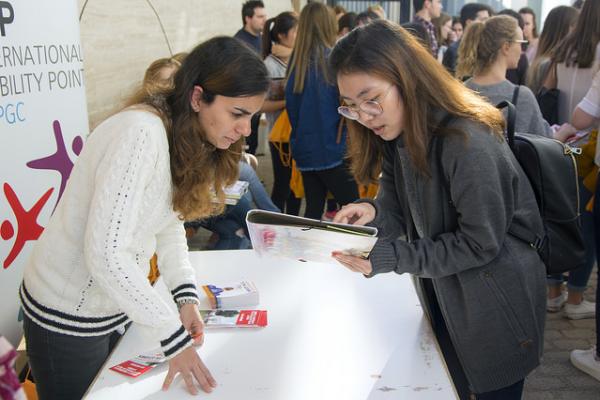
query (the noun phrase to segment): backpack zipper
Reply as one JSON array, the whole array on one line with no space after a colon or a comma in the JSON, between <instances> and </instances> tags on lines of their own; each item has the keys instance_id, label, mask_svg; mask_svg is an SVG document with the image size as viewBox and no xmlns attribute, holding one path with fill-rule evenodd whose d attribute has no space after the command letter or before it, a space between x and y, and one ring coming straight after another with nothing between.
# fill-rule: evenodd
<instances>
[{"instance_id":1,"label":"backpack zipper","mask_svg":"<svg viewBox=\"0 0 600 400\"><path fill-rule=\"evenodd\" d=\"M577 164L574 155L579 155L582 153L582 149L577 147L571 147L570 145L561 142L555 139L552 139L560 143L564 149L564 155L569 156L573 163L575 174L575 180L577 192L577 208L576 212L578 217L580 216L580 197L579 179L577 171Z\"/></svg>"}]
</instances>

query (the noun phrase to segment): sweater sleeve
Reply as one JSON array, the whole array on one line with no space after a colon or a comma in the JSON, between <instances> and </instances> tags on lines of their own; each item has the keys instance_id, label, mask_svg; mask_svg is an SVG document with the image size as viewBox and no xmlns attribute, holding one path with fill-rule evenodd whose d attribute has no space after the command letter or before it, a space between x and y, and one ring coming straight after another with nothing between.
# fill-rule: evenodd
<instances>
[{"instance_id":1,"label":"sweater sleeve","mask_svg":"<svg viewBox=\"0 0 600 400\"><path fill-rule=\"evenodd\" d=\"M528 126L526 133L538 134L539 135L551 138L553 135L551 127L543 117L537 101L531 90L525 86L521 86L520 88L517 106L517 115L519 114L519 110L522 109L521 118L527 120L520 126ZM528 125L524 124L528 122Z\"/></svg>"},{"instance_id":2,"label":"sweater sleeve","mask_svg":"<svg viewBox=\"0 0 600 400\"><path fill-rule=\"evenodd\" d=\"M586 113L595 118L600 118L600 71L596 73L592 82L592 85L585 96L577 106L579 108Z\"/></svg>"},{"instance_id":3,"label":"sweater sleeve","mask_svg":"<svg viewBox=\"0 0 600 400\"><path fill-rule=\"evenodd\" d=\"M394 171L394 162L395 142L390 145L386 144L382 165L382 172L379 184L379 189L375 199L369 202L376 208L376 216L371 225L380 227L381 231L379 237L393 240L401 236L406 234L405 220L402 211L401 201L398 197L395 184Z\"/></svg>"},{"instance_id":4,"label":"sweater sleeve","mask_svg":"<svg viewBox=\"0 0 600 400\"><path fill-rule=\"evenodd\" d=\"M113 140L99 166L94 182L90 182L94 191L92 197L84 241L84 253L85 263L95 281L131 320L151 328L167 358L173 357L192 343L191 338L182 325L177 314L150 285L145 273L136 263L135 244L132 239L140 221L139 209L146 195L145 189L151 179L157 164L159 147L155 129L165 129L150 123L126 127L117 140ZM174 276L174 262L165 262L166 270L172 269L168 275ZM181 271L187 273L189 269L184 267ZM175 259L169 253L166 258Z\"/></svg>"},{"instance_id":5,"label":"sweater sleeve","mask_svg":"<svg viewBox=\"0 0 600 400\"><path fill-rule=\"evenodd\" d=\"M186 299L191 299L198 300L196 280L195 272L190 263L188 255L188 248L183 223L173 211L173 216L171 222L161 231L156 236L157 244L156 251L158 258L157 263L159 267L161 275L170 291L174 301L177 302Z\"/></svg>"},{"instance_id":6,"label":"sweater sleeve","mask_svg":"<svg viewBox=\"0 0 600 400\"><path fill-rule=\"evenodd\" d=\"M379 239L370 255L373 271L371 275L392 270L398 273L410 273L421 277L436 278L452 275L465 270L486 265L498 256L514 213L517 201L518 173L507 152L501 149L502 144L489 134L480 131L470 135L466 141L459 137L445 137L442 163L446 179L450 184L450 193L458 218L458 224L454 231L442 233L433 237L424 237L409 243L403 240L386 241Z\"/></svg>"}]
</instances>

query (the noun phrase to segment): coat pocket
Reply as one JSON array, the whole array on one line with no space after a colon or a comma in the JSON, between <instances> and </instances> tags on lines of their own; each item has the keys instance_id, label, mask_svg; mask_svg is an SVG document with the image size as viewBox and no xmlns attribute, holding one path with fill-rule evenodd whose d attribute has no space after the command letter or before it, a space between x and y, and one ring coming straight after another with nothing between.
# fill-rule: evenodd
<instances>
[{"instance_id":1,"label":"coat pocket","mask_svg":"<svg viewBox=\"0 0 600 400\"><path fill-rule=\"evenodd\" d=\"M507 296L506 292L498 282L492 271L483 271L480 276L489 290L492 298L496 300L499 313L505 320L506 324L510 329L515 338L522 347L526 347L531 341L520 322L508 296Z\"/></svg>"}]
</instances>

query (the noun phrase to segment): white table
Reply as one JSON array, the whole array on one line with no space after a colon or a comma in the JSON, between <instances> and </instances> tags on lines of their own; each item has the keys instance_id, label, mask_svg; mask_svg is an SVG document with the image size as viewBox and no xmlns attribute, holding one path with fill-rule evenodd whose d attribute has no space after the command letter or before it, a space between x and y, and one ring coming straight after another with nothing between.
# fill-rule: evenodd
<instances>
[{"instance_id":1,"label":"white table","mask_svg":"<svg viewBox=\"0 0 600 400\"><path fill-rule=\"evenodd\" d=\"M386 274L367 279L338 265L307 263L258 256L252 251L230 251L190 252L190 258L196 270L199 284L233 282L245 279L254 281L260 291L260 309L268 309L268 327L261 329L206 330L205 346L197 350L219 384L208 397L202 391L200 396L216 400L226 399L275 400L306 400L453 399L457 398L430 326L423 314L409 276ZM168 392L160 391L169 366L164 364L137 378L129 378L109 370L113 366L153 347L141 328L133 324L109 358L88 392L87 399L181 399L189 396L181 379L176 380ZM159 282L160 289L167 299L167 289Z\"/></svg>"}]
</instances>

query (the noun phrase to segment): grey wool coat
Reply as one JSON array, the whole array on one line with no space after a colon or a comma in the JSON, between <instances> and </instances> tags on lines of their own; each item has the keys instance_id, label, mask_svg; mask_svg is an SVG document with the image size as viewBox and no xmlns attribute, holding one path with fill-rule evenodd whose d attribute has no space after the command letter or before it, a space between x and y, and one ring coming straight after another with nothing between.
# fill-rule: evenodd
<instances>
[{"instance_id":1,"label":"grey wool coat","mask_svg":"<svg viewBox=\"0 0 600 400\"><path fill-rule=\"evenodd\" d=\"M380 236L369 258L373 268L372 276L384 272L409 273L418 277L431 278L439 304L451 338L472 390L478 394L508 386L524 378L539 364L543 349L543 335L545 319L545 267L535 250L525 243L507 233L512 223L541 234L543 227L533 192L525 175L505 141L492 134L489 128L469 120L455 118L447 125L465 134L448 134L442 140L432 134L428 162L431 176L428 177L415 169L401 136L394 142L387 143L379 192L372 204L376 207L376 217L372 224L380 228ZM414 241L404 240L407 225L404 210L409 210L414 224ZM437 126L446 113L439 111L434 113L432 126ZM436 140L441 140L441 151L434 151Z\"/></svg>"}]
</instances>

